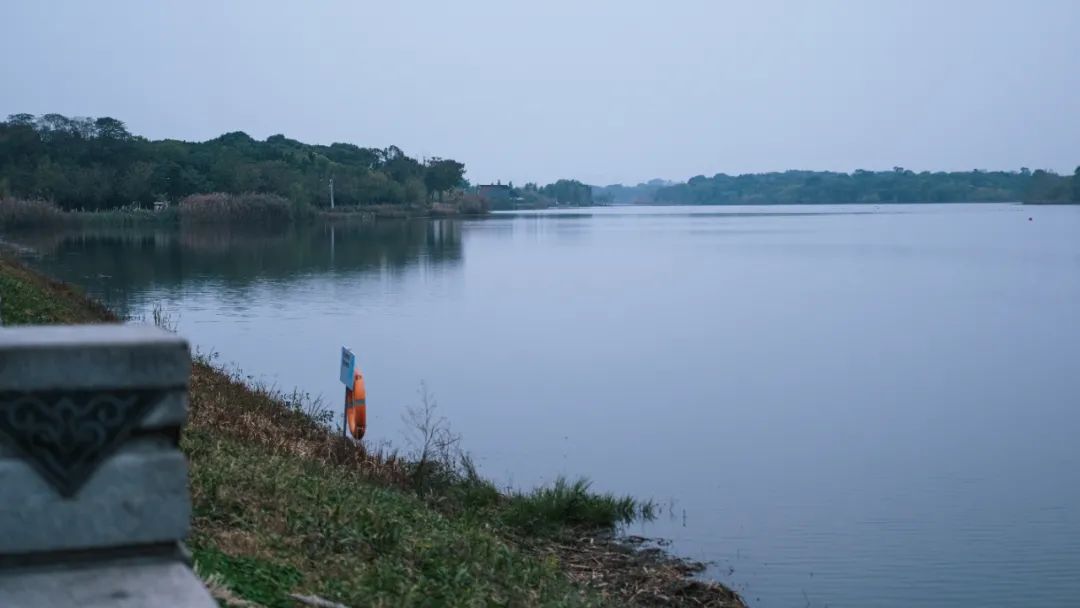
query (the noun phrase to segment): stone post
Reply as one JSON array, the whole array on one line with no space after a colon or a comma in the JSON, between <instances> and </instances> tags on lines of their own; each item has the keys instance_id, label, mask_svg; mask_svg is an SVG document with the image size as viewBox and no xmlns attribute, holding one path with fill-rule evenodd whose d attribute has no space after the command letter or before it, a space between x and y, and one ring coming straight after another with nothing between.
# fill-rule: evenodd
<instances>
[{"instance_id":1,"label":"stone post","mask_svg":"<svg viewBox=\"0 0 1080 608\"><path fill-rule=\"evenodd\" d=\"M217 605L192 571L182 543L189 530L191 513L186 461L177 444L186 415L190 357L186 340L153 327L116 325L4 328L0 330L0 606L5 608L84 607L212 607Z\"/></svg>"}]
</instances>

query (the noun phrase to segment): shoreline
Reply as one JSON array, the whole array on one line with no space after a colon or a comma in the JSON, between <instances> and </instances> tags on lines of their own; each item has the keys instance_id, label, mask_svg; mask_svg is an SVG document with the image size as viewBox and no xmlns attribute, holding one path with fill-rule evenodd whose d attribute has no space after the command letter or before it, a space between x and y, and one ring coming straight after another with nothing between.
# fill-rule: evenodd
<instances>
[{"instance_id":1,"label":"shoreline","mask_svg":"<svg viewBox=\"0 0 1080 608\"><path fill-rule=\"evenodd\" d=\"M202 205L195 210L186 210L177 205L158 210L134 207L127 207L99 210L61 209L49 201L0 197L0 228L10 230L68 226L78 227L95 226L114 226L121 227L220 224L244 226L249 225L284 227L313 222L366 221L397 219L456 218L476 218L489 216L492 212L484 206L459 201L404 204L387 204L340 207L334 209L292 205L285 199L277 199L276 204L257 204L238 211L229 208L229 195L220 195L226 198L224 202ZM217 195L200 195L207 199ZM256 198L259 195L241 195Z\"/></svg>"},{"instance_id":2,"label":"shoreline","mask_svg":"<svg viewBox=\"0 0 1080 608\"><path fill-rule=\"evenodd\" d=\"M201 575L211 583L223 605L291 606L290 593L330 597L349 606L377 603L410 604L431 601L430 593L447 594L446 603L477 602L522 605L746 606L736 593L720 584L695 578L705 566L619 536L614 525L588 524L568 507L544 520L533 513L536 494L505 495L471 472L463 478L441 469L422 485L415 483L424 465L385 447L373 451L332 431L322 410L304 398L248 384L241 375L223 370L206 357L194 357L190 390L189 426L183 445L191 465L191 485L195 516L190 543ZM114 313L76 288L39 273L0 250L0 290L4 324L87 323L122 322ZM573 498L579 502L614 498L590 493L587 484ZM466 571L468 588L454 587ZM408 595L401 588L422 588L420 595ZM534 518L515 525L521 512ZM336 496L349 496L349 501L333 503ZM456 578L443 578L454 568Z\"/></svg>"}]
</instances>

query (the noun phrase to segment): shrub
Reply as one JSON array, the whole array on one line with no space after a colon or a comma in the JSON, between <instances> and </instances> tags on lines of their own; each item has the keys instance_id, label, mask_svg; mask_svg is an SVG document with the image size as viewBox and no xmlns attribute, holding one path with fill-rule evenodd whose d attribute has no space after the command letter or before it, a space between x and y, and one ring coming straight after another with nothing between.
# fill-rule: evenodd
<instances>
[{"instance_id":1,"label":"shrub","mask_svg":"<svg viewBox=\"0 0 1080 608\"><path fill-rule=\"evenodd\" d=\"M486 199L475 194L468 193L463 195L457 202L458 212L465 215L484 214L490 211L490 204Z\"/></svg>"}]
</instances>

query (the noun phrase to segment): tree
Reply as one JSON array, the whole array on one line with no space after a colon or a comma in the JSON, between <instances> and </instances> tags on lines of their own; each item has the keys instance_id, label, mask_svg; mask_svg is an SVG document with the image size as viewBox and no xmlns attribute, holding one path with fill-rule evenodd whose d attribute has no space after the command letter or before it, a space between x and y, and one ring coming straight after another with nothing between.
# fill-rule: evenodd
<instances>
[{"instance_id":1,"label":"tree","mask_svg":"<svg viewBox=\"0 0 1080 608\"><path fill-rule=\"evenodd\" d=\"M72 134L79 138L86 140L91 139L97 136L97 128L94 119L86 117L76 117L71 119L71 124Z\"/></svg>"},{"instance_id":2,"label":"tree","mask_svg":"<svg viewBox=\"0 0 1080 608\"><path fill-rule=\"evenodd\" d=\"M101 117L94 121L97 136L105 139L122 140L127 140L131 138L131 135L122 121L109 117Z\"/></svg>"},{"instance_id":3,"label":"tree","mask_svg":"<svg viewBox=\"0 0 1080 608\"><path fill-rule=\"evenodd\" d=\"M34 114L22 113L8 115L7 124L11 126L29 127L33 128L35 119Z\"/></svg>"},{"instance_id":4,"label":"tree","mask_svg":"<svg viewBox=\"0 0 1080 608\"><path fill-rule=\"evenodd\" d=\"M422 178L424 172L424 168L419 162L403 153L400 149L395 146L390 146L384 153L384 159L381 169L386 172L396 181L400 183L406 182L409 178L414 177Z\"/></svg>"},{"instance_id":5,"label":"tree","mask_svg":"<svg viewBox=\"0 0 1080 608\"><path fill-rule=\"evenodd\" d=\"M1080 166L1078 166L1074 172L1072 179L1072 201L1076 202L1080 202Z\"/></svg>"},{"instance_id":6,"label":"tree","mask_svg":"<svg viewBox=\"0 0 1080 608\"><path fill-rule=\"evenodd\" d=\"M428 191L433 194L438 194L441 199L443 193L460 185L464 177L465 167L462 163L448 159L442 159L437 157L429 160L426 166L423 181Z\"/></svg>"},{"instance_id":7,"label":"tree","mask_svg":"<svg viewBox=\"0 0 1080 608\"><path fill-rule=\"evenodd\" d=\"M65 116L54 113L42 115L37 122L39 130L45 137L54 133L71 135L75 130L74 121Z\"/></svg>"},{"instance_id":8,"label":"tree","mask_svg":"<svg viewBox=\"0 0 1080 608\"><path fill-rule=\"evenodd\" d=\"M310 145L276 134L260 142L239 130L202 143L168 140L152 141L132 135L122 121L113 117L71 118L58 114L43 115L13 114L0 125L0 183L6 195L29 198L45 197L65 208L115 207L136 202L143 205L160 194L177 199L194 193L219 192L238 194L248 191L280 195L301 204L327 204L326 180L334 174L337 201L347 205L425 202L429 188L441 192L463 183L464 164L448 159L435 158L424 165L394 145L383 150L342 143Z\"/></svg>"},{"instance_id":9,"label":"tree","mask_svg":"<svg viewBox=\"0 0 1080 608\"><path fill-rule=\"evenodd\" d=\"M1036 202L1059 201L1067 200L1070 196L1071 184L1066 183L1070 180L1054 173L1039 169L1034 172L1024 198L1025 200Z\"/></svg>"},{"instance_id":10,"label":"tree","mask_svg":"<svg viewBox=\"0 0 1080 608\"><path fill-rule=\"evenodd\" d=\"M560 179L554 183L544 186L540 190L541 193L555 200L556 203L562 203L574 205L585 205L592 204L593 200L592 193L592 187L576 180L572 180Z\"/></svg>"},{"instance_id":11,"label":"tree","mask_svg":"<svg viewBox=\"0 0 1080 608\"><path fill-rule=\"evenodd\" d=\"M153 163L142 161L138 161L129 166L121 178L118 187L118 192L121 197L129 202L144 204L150 202L153 197L153 177L155 169Z\"/></svg>"},{"instance_id":12,"label":"tree","mask_svg":"<svg viewBox=\"0 0 1080 608\"><path fill-rule=\"evenodd\" d=\"M410 177L405 182L403 192L404 202L409 204L418 203L423 203L427 198L428 191L422 179L415 177Z\"/></svg>"}]
</instances>

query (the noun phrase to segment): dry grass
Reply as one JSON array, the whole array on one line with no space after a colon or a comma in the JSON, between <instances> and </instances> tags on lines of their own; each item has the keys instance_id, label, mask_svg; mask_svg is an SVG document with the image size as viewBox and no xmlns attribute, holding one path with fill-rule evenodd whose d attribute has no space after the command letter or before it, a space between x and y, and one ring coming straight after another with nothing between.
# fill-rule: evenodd
<instances>
[{"instance_id":1,"label":"dry grass","mask_svg":"<svg viewBox=\"0 0 1080 608\"><path fill-rule=\"evenodd\" d=\"M51 202L40 200L31 200L2 197L0 201L0 226L15 228L31 226L46 226L59 224L65 221L65 213Z\"/></svg>"},{"instance_id":2,"label":"dry grass","mask_svg":"<svg viewBox=\"0 0 1080 608\"><path fill-rule=\"evenodd\" d=\"M0 198L0 226L7 228L45 228L63 225L78 226L91 226L126 227L151 224L164 224L174 222L178 216L174 209L158 212L134 204L117 208L91 211L77 210L64 211L49 201L8 198Z\"/></svg>"},{"instance_id":3,"label":"dry grass","mask_svg":"<svg viewBox=\"0 0 1080 608\"><path fill-rule=\"evenodd\" d=\"M211 595L218 604L227 608L264 608L258 604L245 600L237 595L228 585L223 576L219 573L214 572L207 575L200 572L196 565L196 574L198 574Z\"/></svg>"},{"instance_id":4,"label":"dry grass","mask_svg":"<svg viewBox=\"0 0 1080 608\"><path fill-rule=\"evenodd\" d=\"M565 574L577 584L594 590L608 603L623 606L694 606L712 608L745 608L743 601L736 593L717 583L698 580L693 578L705 569L704 564L673 557L656 547L644 548L637 546L648 540L633 536L630 541L616 539L609 535L573 537L562 541L535 543L527 539L521 539L520 544L533 550L539 556L558 560Z\"/></svg>"},{"instance_id":5,"label":"dry grass","mask_svg":"<svg viewBox=\"0 0 1080 608\"><path fill-rule=\"evenodd\" d=\"M218 223L241 222L247 224L284 224L299 218L306 211L284 198L274 194L254 193L230 194L217 192L213 193L190 195L179 202L179 215L183 221L198 223Z\"/></svg>"},{"instance_id":6,"label":"dry grass","mask_svg":"<svg viewBox=\"0 0 1080 608\"><path fill-rule=\"evenodd\" d=\"M364 445L331 430L320 410L313 411L312 403L299 394L288 395L267 387L248 385L239 373L229 373L213 365L204 358L196 358L192 371L190 390L191 407L188 428L196 430L202 429L247 443L258 444L272 453L293 455L328 465L344 467L359 472L371 481L394 487L404 488L409 486L409 465L395 453L385 451L369 452Z\"/></svg>"}]
</instances>

